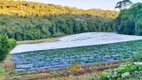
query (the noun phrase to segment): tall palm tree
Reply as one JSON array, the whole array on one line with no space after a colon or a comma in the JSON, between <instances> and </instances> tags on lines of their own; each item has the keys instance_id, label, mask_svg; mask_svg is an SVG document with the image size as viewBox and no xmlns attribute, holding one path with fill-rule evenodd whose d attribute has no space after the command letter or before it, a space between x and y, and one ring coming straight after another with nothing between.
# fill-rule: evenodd
<instances>
[{"instance_id":1,"label":"tall palm tree","mask_svg":"<svg viewBox=\"0 0 142 80\"><path fill-rule=\"evenodd\" d=\"M117 2L115 9L118 8L119 9L123 9L127 8L127 7L132 5L133 4L132 1L128 0L124 0Z\"/></svg>"}]
</instances>

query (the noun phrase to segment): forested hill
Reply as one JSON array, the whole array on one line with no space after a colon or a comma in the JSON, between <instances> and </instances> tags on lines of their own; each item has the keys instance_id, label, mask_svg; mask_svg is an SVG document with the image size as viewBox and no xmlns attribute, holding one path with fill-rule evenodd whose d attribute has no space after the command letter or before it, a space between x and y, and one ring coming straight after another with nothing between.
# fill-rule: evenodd
<instances>
[{"instance_id":1,"label":"forested hill","mask_svg":"<svg viewBox=\"0 0 142 80\"><path fill-rule=\"evenodd\" d=\"M85 10L74 8L69 7L65 6L56 5L50 4L46 4L34 2L26 2L22 1L24 2L10 1L6 1L2 2L1 0L0 5L0 14L18 15L21 16L47 16L52 15L67 14L89 14L95 16L99 16L109 18L115 18L117 16L118 12L114 11L105 10L97 9Z\"/></svg>"},{"instance_id":2,"label":"forested hill","mask_svg":"<svg viewBox=\"0 0 142 80\"><path fill-rule=\"evenodd\" d=\"M113 19L117 17L118 13L119 12L106 10L95 9L89 10L85 10L74 8L59 6L61 5L46 4L34 2L18 2L10 1L2 2L1 0L0 5L0 32L5 33L7 34L9 38L13 38L17 40L30 40L47 38L56 37L65 35L74 34L85 32L110 32L114 31L114 27L112 26L113 20Z\"/></svg>"}]
</instances>

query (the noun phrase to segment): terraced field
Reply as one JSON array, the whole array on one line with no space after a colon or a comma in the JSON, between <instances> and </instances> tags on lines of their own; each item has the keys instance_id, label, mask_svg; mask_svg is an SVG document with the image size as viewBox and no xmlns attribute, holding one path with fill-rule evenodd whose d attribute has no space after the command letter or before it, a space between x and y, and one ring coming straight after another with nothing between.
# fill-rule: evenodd
<instances>
[{"instance_id":1,"label":"terraced field","mask_svg":"<svg viewBox=\"0 0 142 80\"><path fill-rule=\"evenodd\" d=\"M15 70L18 71L31 71L43 68L45 69L60 68L66 68L72 65L73 62L78 61L81 65L94 64L104 62L113 62L113 61L129 59L132 55L142 52L142 40L138 40L140 41L133 41L117 43L110 44L98 45L93 46L79 47L70 48L60 49L56 49L40 51L36 51L26 52L19 54L15 54L11 55L14 57L12 59L15 63L16 61L16 66Z\"/></svg>"}]
</instances>

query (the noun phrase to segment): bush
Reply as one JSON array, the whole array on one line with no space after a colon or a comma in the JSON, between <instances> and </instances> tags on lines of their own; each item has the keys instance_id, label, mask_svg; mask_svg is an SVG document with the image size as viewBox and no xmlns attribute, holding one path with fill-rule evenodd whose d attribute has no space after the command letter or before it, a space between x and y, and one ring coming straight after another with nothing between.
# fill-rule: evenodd
<instances>
[{"instance_id":1,"label":"bush","mask_svg":"<svg viewBox=\"0 0 142 80\"><path fill-rule=\"evenodd\" d=\"M0 76L3 76L5 71L4 70L4 69L0 67Z\"/></svg>"},{"instance_id":2,"label":"bush","mask_svg":"<svg viewBox=\"0 0 142 80\"><path fill-rule=\"evenodd\" d=\"M0 62L4 60L7 56L10 50L16 45L16 41L12 39L9 39L7 35L3 33L1 33L0 36Z\"/></svg>"},{"instance_id":3,"label":"bush","mask_svg":"<svg viewBox=\"0 0 142 80\"><path fill-rule=\"evenodd\" d=\"M138 53L140 54L136 54L131 57L131 61L134 62L142 62L142 53Z\"/></svg>"},{"instance_id":4,"label":"bush","mask_svg":"<svg viewBox=\"0 0 142 80\"><path fill-rule=\"evenodd\" d=\"M98 73L95 73L91 74L91 76L87 79L90 80L100 80L100 75L96 74Z\"/></svg>"},{"instance_id":5,"label":"bush","mask_svg":"<svg viewBox=\"0 0 142 80\"><path fill-rule=\"evenodd\" d=\"M61 37L66 35L63 33L57 33L52 36L57 37Z\"/></svg>"},{"instance_id":6,"label":"bush","mask_svg":"<svg viewBox=\"0 0 142 80\"><path fill-rule=\"evenodd\" d=\"M140 74L140 72L142 75L142 72L141 72L142 70L142 65L138 64L130 63L124 63L126 64L122 64L117 68L116 68L113 70L108 70L103 72L102 75L102 80L119 80L128 79L132 78L138 74ZM139 77L138 75L137 77ZM139 80L141 80L140 78Z\"/></svg>"},{"instance_id":7,"label":"bush","mask_svg":"<svg viewBox=\"0 0 142 80\"><path fill-rule=\"evenodd\" d=\"M9 39L10 49L13 49L17 44L16 45L16 40L14 39Z\"/></svg>"}]
</instances>

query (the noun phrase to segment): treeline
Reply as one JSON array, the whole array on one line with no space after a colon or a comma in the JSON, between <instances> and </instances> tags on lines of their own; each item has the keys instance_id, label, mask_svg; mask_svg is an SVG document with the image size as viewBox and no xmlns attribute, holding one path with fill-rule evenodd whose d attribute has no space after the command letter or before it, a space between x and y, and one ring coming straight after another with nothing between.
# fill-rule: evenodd
<instances>
[{"instance_id":1,"label":"treeline","mask_svg":"<svg viewBox=\"0 0 142 80\"><path fill-rule=\"evenodd\" d=\"M7 35L4 33L0 33L0 62L4 60L7 56L10 50L16 46L16 41L13 39L9 39Z\"/></svg>"},{"instance_id":2,"label":"treeline","mask_svg":"<svg viewBox=\"0 0 142 80\"><path fill-rule=\"evenodd\" d=\"M48 16L41 17L27 16L29 17L16 16L0 15L0 32L3 32L7 34L9 38L13 38L17 40L28 40L41 39L53 37L57 37L65 35L74 34L85 32L110 32L114 31L114 28L112 26L112 19L108 18L101 17L97 17L89 15L78 15L66 14L62 14L64 15Z\"/></svg>"},{"instance_id":3,"label":"treeline","mask_svg":"<svg viewBox=\"0 0 142 80\"><path fill-rule=\"evenodd\" d=\"M16 15L19 16L48 16L53 15L68 14L79 14L77 15L88 14L94 16L99 16L107 18L113 18L117 17L118 13L119 12L107 10L96 9L86 10L74 8L72 8L65 6L64 7L59 5L47 4L40 3L36 2L32 2L20 1L14 1L10 0L12 1L1 0L0 3L0 14Z\"/></svg>"},{"instance_id":4,"label":"treeline","mask_svg":"<svg viewBox=\"0 0 142 80\"><path fill-rule=\"evenodd\" d=\"M131 8L127 9L121 11L118 17L116 18L114 26L116 26L116 30L118 33L132 35L142 35L142 3L138 3L134 4Z\"/></svg>"}]
</instances>

